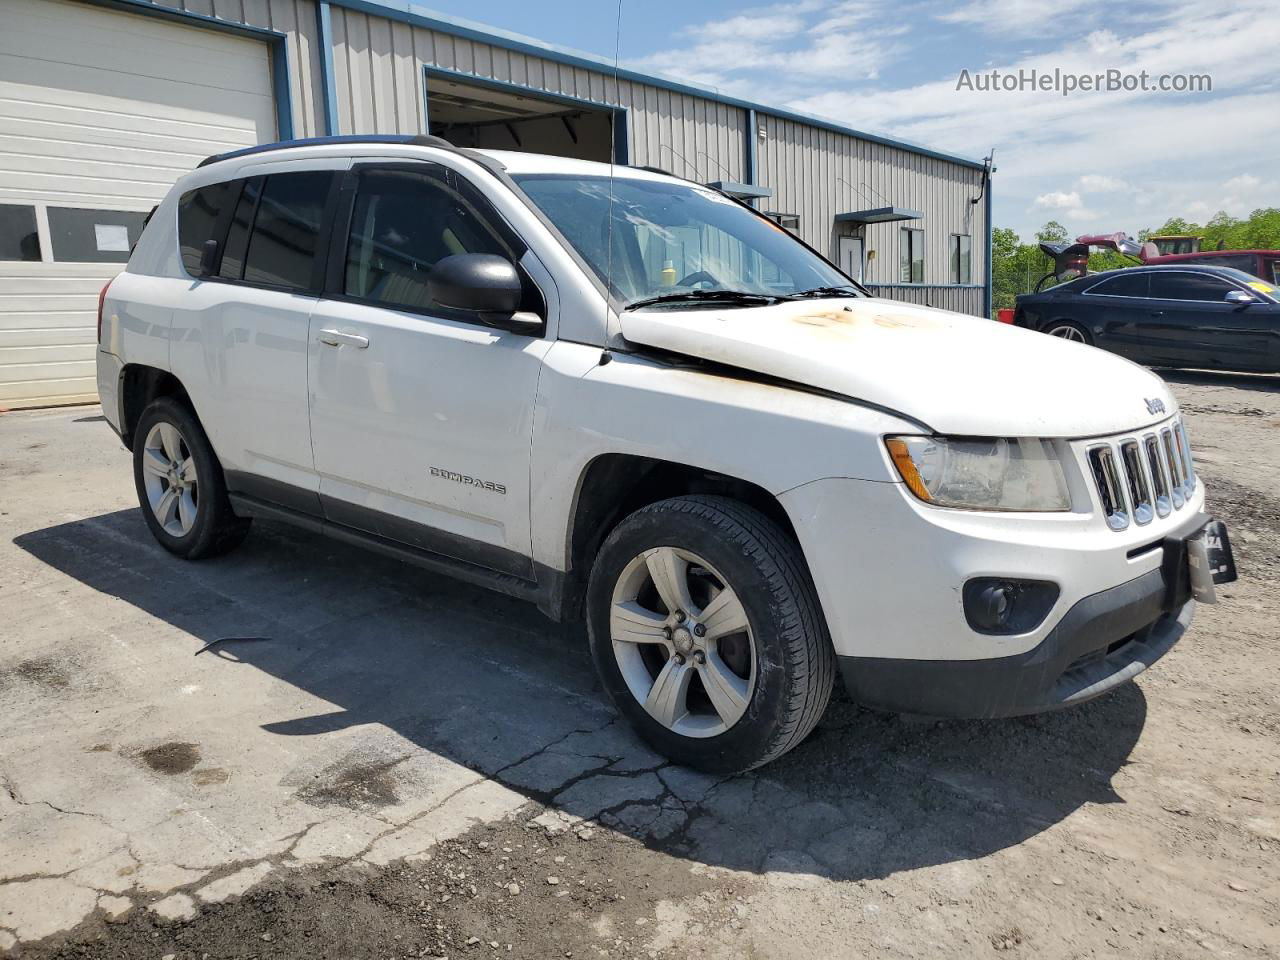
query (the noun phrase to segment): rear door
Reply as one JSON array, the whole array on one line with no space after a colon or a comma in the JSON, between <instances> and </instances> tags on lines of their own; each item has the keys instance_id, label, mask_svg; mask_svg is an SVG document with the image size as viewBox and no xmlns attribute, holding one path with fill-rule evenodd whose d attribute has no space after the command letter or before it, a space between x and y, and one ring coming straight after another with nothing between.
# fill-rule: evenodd
<instances>
[{"instance_id":1,"label":"rear door","mask_svg":"<svg viewBox=\"0 0 1280 960\"><path fill-rule=\"evenodd\" d=\"M1153 352L1168 362L1179 365L1248 369L1258 365L1269 349L1265 320L1266 310L1229 303L1224 299L1229 291L1244 288L1212 274L1187 271L1152 270L1147 335L1153 345Z\"/></svg>"},{"instance_id":2,"label":"rear door","mask_svg":"<svg viewBox=\"0 0 1280 960\"><path fill-rule=\"evenodd\" d=\"M348 214L336 220L325 297L318 303L310 321L311 434L325 515L330 521L532 580L529 463L535 397L542 360L552 340L487 326L477 316L442 307L432 300L427 280L436 261L455 253L489 253L528 263L526 248L474 185L448 166L427 162L357 164L344 179L341 207ZM526 308L547 315L539 289L527 277Z\"/></svg>"},{"instance_id":3,"label":"rear door","mask_svg":"<svg viewBox=\"0 0 1280 960\"><path fill-rule=\"evenodd\" d=\"M349 159L258 166L261 174L234 181L213 236L220 241L213 277L197 277L174 311L169 359L174 373L186 386L226 472L229 488L313 513L319 510L308 414L308 323L324 278L319 246L327 206L336 201L336 178ZM183 260L189 272L198 272L199 249L188 244L183 237ZM187 194L182 205L196 204L200 198Z\"/></svg>"}]
</instances>

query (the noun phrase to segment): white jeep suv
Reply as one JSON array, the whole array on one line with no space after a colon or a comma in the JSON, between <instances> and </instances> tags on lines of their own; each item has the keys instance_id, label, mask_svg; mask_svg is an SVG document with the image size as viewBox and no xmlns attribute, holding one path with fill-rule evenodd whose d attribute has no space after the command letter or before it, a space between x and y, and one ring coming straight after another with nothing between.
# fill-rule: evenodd
<instances>
[{"instance_id":1,"label":"white jeep suv","mask_svg":"<svg viewBox=\"0 0 1280 960\"><path fill-rule=\"evenodd\" d=\"M345 137L269 145L214 157L180 180L151 216L124 272L102 291L97 378L105 415L131 451L143 517L163 547L192 561L234 548L256 517L292 523L536 603L554 619L584 619L601 681L617 706L654 747L680 763L725 773L763 764L801 742L821 717L839 672L852 698L873 707L935 716L996 717L1077 704L1126 681L1164 654L1187 628L1194 603L1233 573L1222 527L1208 518L1175 402L1160 378L1107 352L983 320L876 298L762 214L712 189L657 172L536 155L456 149L435 137Z\"/></svg>"}]
</instances>

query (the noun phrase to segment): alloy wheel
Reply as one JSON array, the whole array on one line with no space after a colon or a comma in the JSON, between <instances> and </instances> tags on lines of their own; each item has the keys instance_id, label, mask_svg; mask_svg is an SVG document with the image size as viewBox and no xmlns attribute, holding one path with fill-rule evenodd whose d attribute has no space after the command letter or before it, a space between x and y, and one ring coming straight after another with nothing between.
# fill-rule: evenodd
<instances>
[{"instance_id":1,"label":"alloy wheel","mask_svg":"<svg viewBox=\"0 0 1280 960\"><path fill-rule=\"evenodd\" d=\"M681 548L663 546L645 551L627 564L615 584L610 612L612 647L620 672L632 695L654 719L677 734L698 738L717 736L732 727L745 713L756 683L757 664L752 632L743 603L726 579L701 557Z\"/></svg>"},{"instance_id":2,"label":"alloy wheel","mask_svg":"<svg viewBox=\"0 0 1280 960\"><path fill-rule=\"evenodd\" d=\"M1086 343L1087 341L1083 331L1074 326L1065 324L1054 327L1049 331L1049 335L1079 343Z\"/></svg>"},{"instance_id":3,"label":"alloy wheel","mask_svg":"<svg viewBox=\"0 0 1280 960\"><path fill-rule=\"evenodd\" d=\"M199 500L197 473L192 452L181 432L173 423L162 421L154 425L145 438L142 458L143 480L149 506L163 530L174 537L182 537L189 533L196 522Z\"/></svg>"}]
</instances>

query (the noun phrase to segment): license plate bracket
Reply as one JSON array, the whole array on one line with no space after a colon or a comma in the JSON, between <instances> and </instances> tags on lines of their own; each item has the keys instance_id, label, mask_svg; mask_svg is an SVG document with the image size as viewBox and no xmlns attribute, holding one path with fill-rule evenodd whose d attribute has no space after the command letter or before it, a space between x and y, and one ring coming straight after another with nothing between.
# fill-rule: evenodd
<instances>
[{"instance_id":1,"label":"license plate bracket","mask_svg":"<svg viewBox=\"0 0 1280 960\"><path fill-rule=\"evenodd\" d=\"M1174 609L1191 598L1204 603L1216 603L1216 584L1234 582L1237 575L1226 524L1219 520L1210 520L1187 538L1166 538L1164 550L1164 574L1168 592L1165 608Z\"/></svg>"}]
</instances>

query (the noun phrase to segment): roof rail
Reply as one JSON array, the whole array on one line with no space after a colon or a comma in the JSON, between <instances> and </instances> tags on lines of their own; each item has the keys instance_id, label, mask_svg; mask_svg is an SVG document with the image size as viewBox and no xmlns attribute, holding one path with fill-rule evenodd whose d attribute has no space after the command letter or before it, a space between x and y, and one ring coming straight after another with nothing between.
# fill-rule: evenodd
<instances>
[{"instance_id":1,"label":"roof rail","mask_svg":"<svg viewBox=\"0 0 1280 960\"><path fill-rule=\"evenodd\" d=\"M347 135L294 139L253 146L210 156L201 161L197 166L201 167L224 160L297 147L333 145L362 144L389 144L423 146L456 149L448 140L432 135L412 135L377 134L373 135Z\"/></svg>"}]
</instances>

